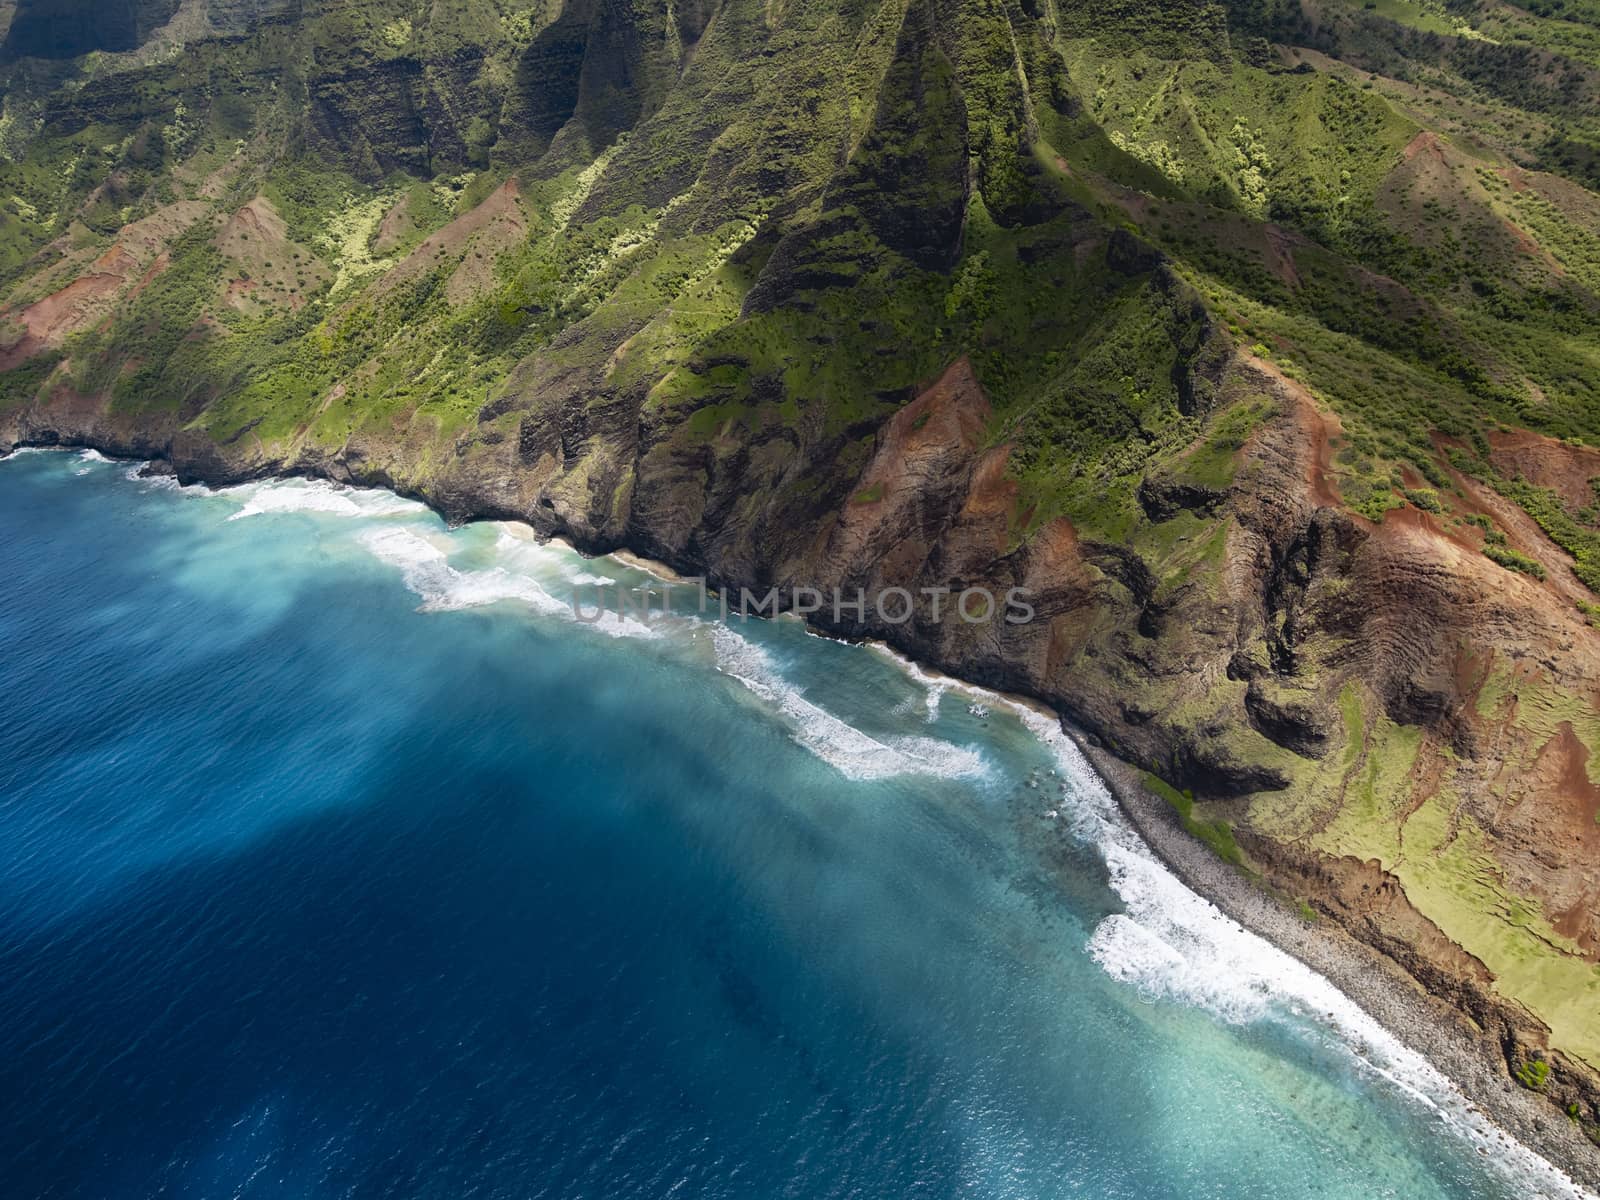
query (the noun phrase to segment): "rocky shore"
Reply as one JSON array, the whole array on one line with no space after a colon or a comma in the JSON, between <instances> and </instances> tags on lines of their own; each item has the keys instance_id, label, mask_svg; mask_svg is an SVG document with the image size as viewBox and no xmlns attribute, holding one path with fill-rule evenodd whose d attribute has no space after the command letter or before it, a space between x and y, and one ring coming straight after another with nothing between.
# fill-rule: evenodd
<instances>
[{"instance_id":1,"label":"rocky shore","mask_svg":"<svg viewBox=\"0 0 1600 1200\"><path fill-rule=\"evenodd\" d=\"M883 641L953 677L1043 703L1178 798L1205 848L1167 832L1165 854L1211 896L1239 882L1210 853L1246 864L1283 903L1274 940L1350 950L1323 968L1373 1007L1423 1005L1410 1033L1440 1040L1433 1056L1529 1138L1565 1139L1590 1179L1600 1167L1600 512L1600 369L1579 336L1600 320L1599 201L1586 145L1600 144L1600 72L1572 59L1567 24L1517 9L1518 40L1422 37L1378 13L1275 6L704 2L520 6L465 0L387 22L351 5L128 0L129 22L62 23L72 0L27 0L0 39L9 183L0 259L0 453L17 444L91 447L213 485L292 474L394 490L456 521L513 519L595 555L624 549L736 591L923 596L906 624L833 615L827 633ZM941 598L1028 591L1038 619L1017 625L940 620ZM1530 53L1562 87L1498 88L1492 118L1463 117L1458 98L1525 75ZM1172 821L1157 804L1142 823L1158 848Z\"/></svg>"},{"instance_id":2,"label":"rocky shore","mask_svg":"<svg viewBox=\"0 0 1600 1200\"><path fill-rule=\"evenodd\" d=\"M635 508L618 523L584 507L613 492L570 484L584 460L552 476L510 460L459 458L438 469L412 459L404 443L274 459L196 436L62 410L34 410L0 423L0 452L15 444L72 445L146 459L185 482L225 484L282 473L390 489L428 503L448 520L515 519L594 554L631 550L669 568L736 588L865 587L983 584L1000 593L1019 584L1037 592L1041 621L997 630L938 622L822 629L835 636L881 639L918 662L978 686L1034 699L1069 721L1141 834L1187 884L1246 926L1322 973L1452 1079L1497 1122L1592 1188L1600 1188L1600 1156L1562 1111L1567 1096L1536 1096L1512 1082L1511 1068L1545 1049L1547 1033L1523 1008L1493 993L1485 967L1417 912L1392 876L1352 857L1316 858L1314 879L1283 845L1256 834L1250 852L1273 886L1322 906L1328 918L1309 925L1182 830L1165 804L1147 795L1128 759L1193 792L1249 836L1244 797L1263 788L1291 805L1300 799L1277 763L1334 761L1341 690L1360 684L1389 714L1429 729L1439 748L1493 749L1460 767L1466 783L1522 750L1493 727L1476 736L1464 717L1483 678L1441 672L1462 629L1512 654L1533 643L1584 648L1561 662L1562 684L1591 679L1584 633L1536 592L1481 591L1487 561L1453 552L1438 531L1397 521L1374 527L1336 510L1321 497L1324 442L1315 412L1283 381L1236 362L1234 386L1271 386L1279 413L1242 447L1239 480L1229 492L1201 498L1208 518L1233 517L1220 559L1179 567L1191 582L1162 587L1135 548L1085 541L1060 521L1008 554L1005 535L1014 498L976 432L986 402L960 363L890 422L857 480L880 480L884 499L855 491L842 510L796 512L779 504L751 519L737 504L738 477L718 482L714 509ZM1567 1059L1562 1070L1586 1116L1595 1112L1588 1073ZM1517 855L1530 839L1512 830Z\"/></svg>"},{"instance_id":3,"label":"rocky shore","mask_svg":"<svg viewBox=\"0 0 1600 1200\"><path fill-rule=\"evenodd\" d=\"M1575 1123L1562 1117L1544 1098L1507 1080L1501 1049L1467 1021L1452 1005L1426 992L1392 960L1356 940L1331 920L1306 920L1183 830L1174 809L1143 786L1140 771L1105 749L1093 736L1064 722L1065 727L1146 843L1189 888L1207 899L1235 921L1324 976L1409 1047L1425 1056L1497 1125L1589 1189L1600 1192L1600 1163L1591 1144Z\"/></svg>"},{"instance_id":4,"label":"rocky shore","mask_svg":"<svg viewBox=\"0 0 1600 1200\"><path fill-rule=\"evenodd\" d=\"M1324 977L1411 1050L1423 1056L1461 1091L1471 1105L1500 1131L1540 1155L1579 1186L1600 1196L1600 1160L1579 1125L1554 1109L1548 1099L1506 1079L1504 1049L1445 998L1432 995L1391 958L1355 938L1334 920L1308 918L1258 879L1235 868L1183 828L1176 810L1145 786L1143 771L1108 750L1099 738L1032 697L987 688L934 670L881 641L872 643L923 679L934 678L979 696L997 695L1009 704L1054 719L1092 767L1142 841L1184 885L1243 927Z\"/></svg>"}]
</instances>

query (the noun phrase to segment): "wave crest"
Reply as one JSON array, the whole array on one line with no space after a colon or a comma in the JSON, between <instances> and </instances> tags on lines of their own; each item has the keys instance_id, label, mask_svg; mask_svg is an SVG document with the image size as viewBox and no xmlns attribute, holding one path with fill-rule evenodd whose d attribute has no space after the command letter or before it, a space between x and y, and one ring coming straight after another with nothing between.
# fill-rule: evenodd
<instances>
[{"instance_id":1,"label":"wave crest","mask_svg":"<svg viewBox=\"0 0 1600 1200\"><path fill-rule=\"evenodd\" d=\"M307 480L290 479L240 485L225 489L219 494L244 501L242 508L227 519L236 520L271 513L309 512L351 517L376 517L405 514L415 515L426 511L424 505L381 490L350 488L319 479Z\"/></svg>"},{"instance_id":2,"label":"wave crest","mask_svg":"<svg viewBox=\"0 0 1600 1200\"><path fill-rule=\"evenodd\" d=\"M446 552L413 528L376 528L363 533L361 541L378 559L400 567L405 585L422 599L421 610L427 612L463 610L503 602L518 602L543 615L575 617L571 606L551 595L534 578L498 566L484 570L462 571L450 566ZM655 637L656 631L644 623L606 612L590 625L604 634L619 637Z\"/></svg>"},{"instance_id":3,"label":"wave crest","mask_svg":"<svg viewBox=\"0 0 1600 1200\"><path fill-rule=\"evenodd\" d=\"M976 777L989 771L981 753L936 739L923 737L873 738L804 698L802 691L784 679L763 650L725 625L711 627L718 669L776 708L788 720L794 740L852 780L869 780L904 775L924 775L945 778Z\"/></svg>"}]
</instances>

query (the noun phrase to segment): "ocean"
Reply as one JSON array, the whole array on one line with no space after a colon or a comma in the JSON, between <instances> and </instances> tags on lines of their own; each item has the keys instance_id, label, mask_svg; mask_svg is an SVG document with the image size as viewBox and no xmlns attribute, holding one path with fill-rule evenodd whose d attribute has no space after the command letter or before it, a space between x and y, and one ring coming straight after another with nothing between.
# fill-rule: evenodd
<instances>
[{"instance_id":1,"label":"ocean","mask_svg":"<svg viewBox=\"0 0 1600 1200\"><path fill-rule=\"evenodd\" d=\"M1575 1195L1556 1173L1486 1124L1444 1080L1320 978L1230 922L1174 880L1131 833L1098 780L1046 717L921 672L882 650L824 640L793 620L726 622L679 601L672 616L574 620L574 588L652 586L651 575L612 559L592 560L499 522L450 529L416 502L304 480L184 489L89 452L29 452L0 463L0 1184L6 1197L568 1197L1485 1198Z\"/></svg>"}]
</instances>

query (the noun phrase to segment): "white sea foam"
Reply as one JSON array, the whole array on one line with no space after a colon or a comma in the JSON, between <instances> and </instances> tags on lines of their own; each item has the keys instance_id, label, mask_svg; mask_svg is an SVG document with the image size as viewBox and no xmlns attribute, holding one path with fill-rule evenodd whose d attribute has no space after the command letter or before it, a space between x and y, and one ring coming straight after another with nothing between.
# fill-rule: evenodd
<instances>
[{"instance_id":1,"label":"white sea foam","mask_svg":"<svg viewBox=\"0 0 1600 1200\"><path fill-rule=\"evenodd\" d=\"M498 566L483 570L461 571L449 564L446 551L423 534L405 526L367 530L360 540L375 557L400 567L406 586L422 599L422 611L451 611L507 602L521 603L541 615L575 617L571 606L553 596L533 577ZM608 611L589 625L600 632L614 637L654 637L657 631L640 621L622 618Z\"/></svg>"},{"instance_id":2,"label":"white sea foam","mask_svg":"<svg viewBox=\"0 0 1600 1200\"><path fill-rule=\"evenodd\" d=\"M559 575L563 583L576 587L616 587L617 580L608 576L593 573L583 569L590 562L564 542L542 540L527 526L501 521L497 526L496 552L522 565L526 565L552 575Z\"/></svg>"},{"instance_id":3,"label":"white sea foam","mask_svg":"<svg viewBox=\"0 0 1600 1200\"><path fill-rule=\"evenodd\" d=\"M113 461L92 447L81 451L78 457L83 461L87 463L107 463Z\"/></svg>"},{"instance_id":4,"label":"white sea foam","mask_svg":"<svg viewBox=\"0 0 1600 1200\"><path fill-rule=\"evenodd\" d=\"M495 559L502 565L518 573L530 574L560 591L563 601L570 604L571 595L564 588L575 582L573 573L587 561L563 544L538 540L527 528L507 523L496 523L498 531L494 545Z\"/></svg>"},{"instance_id":5,"label":"white sea foam","mask_svg":"<svg viewBox=\"0 0 1600 1200\"><path fill-rule=\"evenodd\" d=\"M930 673L885 645L873 644L921 683L934 681L994 706L1005 705L1051 750L1069 787L1052 812L1067 819L1075 836L1099 850L1125 911L1103 919L1090 937L1087 950L1104 971L1149 997L1197 1006L1233 1024L1275 1019L1308 1023L1353 1057L1358 1066L1400 1090L1508 1176L1532 1200L1598 1200L1567 1175L1493 1123L1447 1077L1318 973L1237 923L1174 876L1132 828L1106 786L1053 715L982 688Z\"/></svg>"},{"instance_id":6,"label":"white sea foam","mask_svg":"<svg viewBox=\"0 0 1600 1200\"><path fill-rule=\"evenodd\" d=\"M224 489L220 494L243 501L243 507L228 519L236 520L269 513L312 512L351 517L373 517L421 513L426 506L379 489L356 489L321 480L288 479L240 485Z\"/></svg>"},{"instance_id":7,"label":"white sea foam","mask_svg":"<svg viewBox=\"0 0 1600 1200\"><path fill-rule=\"evenodd\" d=\"M947 679L925 671L917 664L910 660L905 660L910 675L925 688L925 718L928 723L932 723L939 719L941 702L950 685Z\"/></svg>"},{"instance_id":8,"label":"white sea foam","mask_svg":"<svg viewBox=\"0 0 1600 1200\"><path fill-rule=\"evenodd\" d=\"M1291 1017L1321 1027L1365 1068L1405 1092L1530 1190L1527 1196L1594 1199L1558 1169L1498 1128L1423 1056L1411 1050L1335 986L1295 958L1248 931L1184 885L1154 855L1127 822L1105 785L1052 717L1018 704L1019 717L1053 750L1071 787L1060 806L1078 836L1099 848L1126 912L1106 917L1092 934L1088 948L1095 961L1109 974L1150 996L1199 1006L1232 1023Z\"/></svg>"},{"instance_id":9,"label":"white sea foam","mask_svg":"<svg viewBox=\"0 0 1600 1200\"><path fill-rule=\"evenodd\" d=\"M495 550L502 555L518 555L526 562L547 566L558 566L563 560L562 552L549 544L541 541L526 527L507 522L497 522L495 526L496 532Z\"/></svg>"},{"instance_id":10,"label":"white sea foam","mask_svg":"<svg viewBox=\"0 0 1600 1200\"><path fill-rule=\"evenodd\" d=\"M401 567L406 584L419 593L424 589L437 591L428 585L444 580L450 569L447 562L447 552L421 533L403 526L371 529L362 534L361 541L379 559Z\"/></svg>"},{"instance_id":11,"label":"white sea foam","mask_svg":"<svg viewBox=\"0 0 1600 1200\"><path fill-rule=\"evenodd\" d=\"M865 643L869 648L892 661L907 675L924 688L923 703L926 721L931 724L939 719L943 697L953 689L967 694L987 697L991 694L986 691L924 667L919 663L895 650L887 644L879 641L869 641Z\"/></svg>"},{"instance_id":12,"label":"white sea foam","mask_svg":"<svg viewBox=\"0 0 1600 1200\"><path fill-rule=\"evenodd\" d=\"M897 773L934 775L945 778L979 777L989 774L989 769L980 751L952 744L937 738L914 736L896 736L888 739L888 744L911 768Z\"/></svg>"},{"instance_id":13,"label":"white sea foam","mask_svg":"<svg viewBox=\"0 0 1600 1200\"><path fill-rule=\"evenodd\" d=\"M987 766L979 752L931 738L901 736L878 741L805 699L801 691L783 679L764 650L725 625L713 623L711 631L718 669L779 710L788 719L794 740L851 779L866 780L903 775L927 775L948 778L980 776L987 773Z\"/></svg>"},{"instance_id":14,"label":"white sea foam","mask_svg":"<svg viewBox=\"0 0 1600 1200\"><path fill-rule=\"evenodd\" d=\"M126 479L150 491L161 490L179 491L184 494L199 497L214 495L213 490L202 484L181 485L175 477L168 475L145 476L141 474L150 464L147 460L130 464L123 473Z\"/></svg>"},{"instance_id":15,"label":"white sea foam","mask_svg":"<svg viewBox=\"0 0 1600 1200\"><path fill-rule=\"evenodd\" d=\"M975 687L930 674L889 650L927 690L926 712L935 718L941 697L951 689L1013 708L1025 725L1051 749L1071 787L1052 809L1070 822L1074 835L1099 849L1125 911L1105 918L1090 937L1088 951L1108 974L1153 997L1197 1005L1233 1023L1288 1017L1322 1028L1368 1069L1408 1094L1520 1183L1531 1198L1595 1200L1558 1170L1491 1123L1426 1059L1412 1051L1327 980L1230 919L1171 875L1128 824L1105 786L1052 716ZM798 742L850 777L864 780L911 773L951 777L982 775L987 769L980 753L931 738L874 739L812 704L781 676L763 650L724 625L711 626L718 668L785 715ZM374 555L401 568L406 585L423 599L423 609L461 608L512 600L551 615L572 612L525 573L508 570L460 571L449 564L446 549L415 529L392 524L364 531L361 541ZM239 517L277 511L318 511L368 517L421 510L422 506L384 492L343 489L322 481L276 481L225 490L244 499ZM653 635L653 628L608 614L593 627L617 636ZM127 478L151 487L179 488L171 476L144 478L134 463ZM501 542L538 546L503 532ZM183 492L208 496L209 489L193 484ZM43 451L22 447L13 454Z\"/></svg>"}]
</instances>

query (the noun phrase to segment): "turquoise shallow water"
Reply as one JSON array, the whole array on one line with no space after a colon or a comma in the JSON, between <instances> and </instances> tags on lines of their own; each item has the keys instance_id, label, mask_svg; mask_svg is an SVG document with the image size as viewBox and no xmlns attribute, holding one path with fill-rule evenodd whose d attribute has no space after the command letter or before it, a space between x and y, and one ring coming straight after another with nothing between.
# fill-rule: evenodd
<instances>
[{"instance_id":1,"label":"turquoise shallow water","mask_svg":"<svg viewBox=\"0 0 1600 1200\"><path fill-rule=\"evenodd\" d=\"M812 638L795 622L574 622L567 603L574 581L651 582L614 560L590 561L495 523L449 531L417 504L300 481L178 491L90 455L36 452L0 464L0 1172L6 1196L343 1197L1516 1197L1569 1194L1553 1173L1473 1119L1456 1093L1320 980L1233 926L1174 882L1125 830L1098 784L1046 721L920 675L883 653Z\"/></svg>"}]
</instances>

